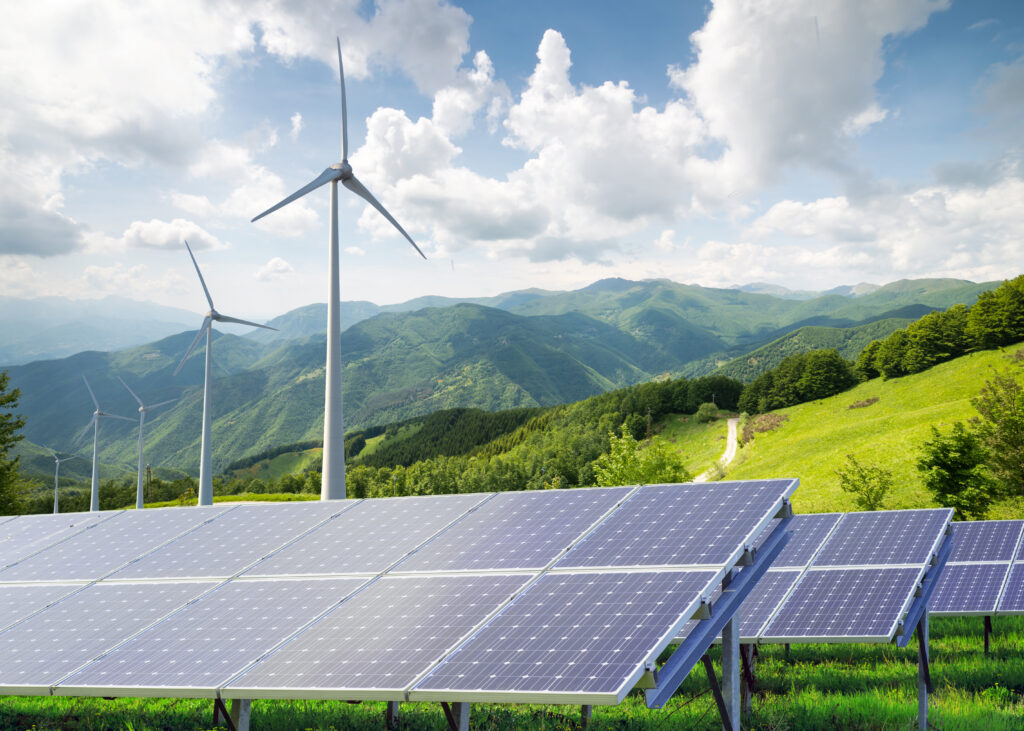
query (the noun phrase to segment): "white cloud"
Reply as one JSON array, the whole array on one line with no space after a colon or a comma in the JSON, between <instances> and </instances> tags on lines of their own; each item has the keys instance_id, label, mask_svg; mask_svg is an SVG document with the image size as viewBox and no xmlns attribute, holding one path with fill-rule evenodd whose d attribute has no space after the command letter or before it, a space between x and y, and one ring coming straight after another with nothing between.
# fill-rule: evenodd
<instances>
[{"instance_id":1,"label":"white cloud","mask_svg":"<svg viewBox=\"0 0 1024 731\"><path fill-rule=\"evenodd\" d=\"M268 281L279 280L295 273L293 267L286 261L279 257L274 257L269 260L255 272L254 277L261 281Z\"/></svg>"},{"instance_id":2,"label":"white cloud","mask_svg":"<svg viewBox=\"0 0 1024 731\"><path fill-rule=\"evenodd\" d=\"M90 265L85 267L80 277L74 281L61 293L65 296L93 298L110 294L145 301L161 300L170 292L182 292L185 287L185 281L178 269L168 268L158 276L150 276L147 267L143 265L126 265L120 261L108 266Z\"/></svg>"},{"instance_id":3,"label":"white cloud","mask_svg":"<svg viewBox=\"0 0 1024 731\"><path fill-rule=\"evenodd\" d=\"M344 252L352 255L365 256L365 251L361 247L355 246L344 247Z\"/></svg>"},{"instance_id":4,"label":"white cloud","mask_svg":"<svg viewBox=\"0 0 1024 731\"><path fill-rule=\"evenodd\" d=\"M126 229L119 241L123 246L133 248L168 249L179 249L186 239L194 250L222 249L226 247L221 241L194 222L178 218L169 222L156 219L147 222L135 221Z\"/></svg>"},{"instance_id":5,"label":"white cloud","mask_svg":"<svg viewBox=\"0 0 1024 731\"><path fill-rule=\"evenodd\" d=\"M289 136L293 141L297 139L303 127L303 118L300 112L295 112L290 119L291 127L289 132Z\"/></svg>"},{"instance_id":6,"label":"white cloud","mask_svg":"<svg viewBox=\"0 0 1024 731\"><path fill-rule=\"evenodd\" d=\"M674 240L675 231L670 229L665 229L654 242L655 247L662 251L669 252L673 251L676 247Z\"/></svg>"},{"instance_id":7,"label":"white cloud","mask_svg":"<svg viewBox=\"0 0 1024 731\"><path fill-rule=\"evenodd\" d=\"M486 106L488 127L492 132L497 130L498 122L509 104L510 94L504 83L494 79L494 67L485 51L479 51L475 56L472 68L461 70L453 84L439 90L434 96L432 120L440 132L450 137L464 134L472 127L475 115Z\"/></svg>"}]
</instances>

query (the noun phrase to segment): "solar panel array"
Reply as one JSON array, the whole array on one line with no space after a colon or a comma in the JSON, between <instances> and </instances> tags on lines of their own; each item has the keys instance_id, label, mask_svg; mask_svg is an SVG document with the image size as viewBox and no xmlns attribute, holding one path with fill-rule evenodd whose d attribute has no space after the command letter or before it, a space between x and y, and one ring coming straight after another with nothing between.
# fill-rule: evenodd
<instances>
[{"instance_id":1,"label":"solar panel array","mask_svg":"<svg viewBox=\"0 0 1024 731\"><path fill-rule=\"evenodd\" d=\"M946 539L952 510L937 509L795 515L789 526L791 540L745 601L740 611L740 637L744 643L834 642L887 642L893 639L931 561Z\"/></svg>"},{"instance_id":2,"label":"solar panel array","mask_svg":"<svg viewBox=\"0 0 1024 731\"><path fill-rule=\"evenodd\" d=\"M1024 520L956 522L952 524L954 548L929 604L931 613L942 616L989 616L999 614L1024 614L1024 554Z\"/></svg>"},{"instance_id":3,"label":"solar panel array","mask_svg":"<svg viewBox=\"0 0 1024 731\"><path fill-rule=\"evenodd\" d=\"M795 479L300 503L178 508L65 516L23 516L0 524L0 693L177 697L498 700L537 702L617 703L683 626L687 628L702 599L719 596L722 577L769 526L797 485Z\"/></svg>"}]
</instances>

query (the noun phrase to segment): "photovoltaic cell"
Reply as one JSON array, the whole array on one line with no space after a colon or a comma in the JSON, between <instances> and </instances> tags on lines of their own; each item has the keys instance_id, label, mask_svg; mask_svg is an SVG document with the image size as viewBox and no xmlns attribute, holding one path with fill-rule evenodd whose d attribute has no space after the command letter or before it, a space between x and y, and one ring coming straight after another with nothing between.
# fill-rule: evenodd
<instances>
[{"instance_id":1,"label":"photovoltaic cell","mask_svg":"<svg viewBox=\"0 0 1024 731\"><path fill-rule=\"evenodd\" d=\"M1024 563L1014 563L1007 579L999 607L1000 613L1024 614Z\"/></svg>"},{"instance_id":2,"label":"photovoltaic cell","mask_svg":"<svg viewBox=\"0 0 1024 731\"><path fill-rule=\"evenodd\" d=\"M403 497L364 500L245 572L245 576L338 574L345 573L378 573L386 569L463 514L491 495L479 494Z\"/></svg>"},{"instance_id":3,"label":"photovoltaic cell","mask_svg":"<svg viewBox=\"0 0 1024 731\"><path fill-rule=\"evenodd\" d=\"M211 583L190 582L186 583L97 583L60 601L0 634L0 687L9 691L38 692L39 688L52 685L69 673L126 639L152 622L212 587Z\"/></svg>"},{"instance_id":4,"label":"photovoltaic cell","mask_svg":"<svg viewBox=\"0 0 1024 731\"><path fill-rule=\"evenodd\" d=\"M914 590L920 573L918 568L872 568L868 569L841 569L809 570L802 578L764 632L764 639L773 642L797 641L886 641L892 637L904 606Z\"/></svg>"},{"instance_id":5,"label":"photovoltaic cell","mask_svg":"<svg viewBox=\"0 0 1024 731\"><path fill-rule=\"evenodd\" d=\"M75 535L0 572L0 582L80 580L95 580L104 576L182 533L225 512L229 507L222 505L190 509L170 508L126 511Z\"/></svg>"},{"instance_id":6,"label":"photovoltaic cell","mask_svg":"<svg viewBox=\"0 0 1024 731\"><path fill-rule=\"evenodd\" d=\"M846 514L827 541L814 561L814 566L845 566L899 564L922 564L928 560L944 525L949 522L953 509L929 509L906 511L881 511Z\"/></svg>"},{"instance_id":7,"label":"photovoltaic cell","mask_svg":"<svg viewBox=\"0 0 1024 731\"><path fill-rule=\"evenodd\" d=\"M167 695L170 688L175 690L174 695L192 695L205 688L203 695L213 696L219 686L292 634L342 600L363 583L363 579L277 580L231 581L172 615L63 682L57 692L75 694L85 689L124 688L139 692L164 689L159 695Z\"/></svg>"},{"instance_id":8,"label":"photovoltaic cell","mask_svg":"<svg viewBox=\"0 0 1024 731\"><path fill-rule=\"evenodd\" d=\"M493 575L479 576L385 577L369 585L229 684L222 693L227 697L250 698L288 696L287 689L319 689L324 697L404 698L404 689L429 668L485 618L501 606L530 579L529 575Z\"/></svg>"},{"instance_id":9,"label":"photovoltaic cell","mask_svg":"<svg viewBox=\"0 0 1024 731\"><path fill-rule=\"evenodd\" d=\"M332 515L350 507L345 501L312 501L270 505L243 505L162 547L158 550L118 571L111 578L117 579L231 577L255 561L309 530Z\"/></svg>"},{"instance_id":10,"label":"photovoltaic cell","mask_svg":"<svg viewBox=\"0 0 1024 731\"><path fill-rule=\"evenodd\" d=\"M631 492L631 488L588 488L584 489L525 491L500 493L457 522L396 567L394 571L500 570L544 568L592 525Z\"/></svg>"},{"instance_id":11,"label":"photovoltaic cell","mask_svg":"<svg viewBox=\"0 0 1024 731\"><path fill-rule=\"evenodd\" d=\"M961 615L970 613L993 614L1007 573L1009 569L1009 564L946 564L928 604L929 611L936 614L952 614Z\"/></svg>"},{"instance_id":12,"label":"photovoltaic cell","mask_svg":"<svg viewBox=\"0 0 1024 731\"><path fill-rule=\"evenodd\" d=\"M948 562L1011 561L1024 524L1024 520L1009 520L1007 521L986 521L952 522L954 544Z\"/></svg>"},{"instance_id":13,"label":"photovoltaic cell","mask_svg":"<svg viewBox=\"0 0 1024 731\"><path fill-rule=\"evenodd\" d=\"M757 637L773 613L799 578L801 571L796 570L768 571L758 581L742 604L737 616L739 617L740 637L744 639Z\"/></svg>"},{"instance_id":14,"label":"photovoltaic cell","mask_svg":"<svg viewBox=\"0 0 1024 731\"><path fill-rule=\"evenodd\" d=\"M557 563L556 568L644 566L722 565L730 561L745 544L751 544L776 513L784 497L795 489L795 482L788 480L721 482L675 485L649 485L642 488Z\"/></svg>"},{"instance_id":15,"label":"photovoltaic cell","mask_svg":"<svg viewBox=\"0 0 1024 731\"><path fill-rule=\"evenodd\" d=\"M643 668L643 663L666 645L683 622L688 620L700 595L709 590L719 575L712 571L665 571L661 572L576 573L547 573L427 676L410 692L410 700L425 699L422 693L432 691L456 700L480 693L500 701L503 693L584 694L621 698L633 687Z\"/></svg>"},{"instance_id":16,"label":"photovoltaic cell","mask_svg":"<svg viewBox=\"0 0 1024 731\"><path fill-rule=\"evenodd\" d=\"M0 534L0 567L11 565L17 561L82 530L120 514L121 510L106 512L24 515L4 527Z\"/></svg>"},{"instance_id":17,"label":"photovoltaic cell","mask_svg":"<svg viewBox=\"0 0 1024 731\"><path fill-rule=\"evenodd\" d=\"M773 563L773 568L805 566L809 563L842 516L841 512L818 514L795 515L789 525L790 539Z\"/></svg>"},{"instance_id":18,"label":"photovoltaic cell","mask_svg":"<svg viewBox=\"0 0 1024 731\"><path fill-rule=\"evenodd\" d=\"M36 585L12 585L0 586L0 631L35 612L40 610L60 598L83 588L82 584L66 584L60 585L46 584Z\"/></svg>"}]
</instances>

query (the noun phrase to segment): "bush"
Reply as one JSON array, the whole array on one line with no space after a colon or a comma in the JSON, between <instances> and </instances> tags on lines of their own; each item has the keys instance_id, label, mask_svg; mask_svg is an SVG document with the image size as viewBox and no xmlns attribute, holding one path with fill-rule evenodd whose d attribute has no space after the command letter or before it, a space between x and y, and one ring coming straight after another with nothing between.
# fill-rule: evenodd
<instances>
[{"instance_id":1,"label":"bush","mask_svg":"<svg viewBox=\"0 0 1024 731\"><path fill-rule=\"evenodd\" d=\"M718 415L718 410L715 404L706 402L700 405L696 413L696 421L699 423L708 423L716 419Z\"/></svg>"},{"instance_id":2,"label":"bush","mask_svg":"<svg viewBox=\"0 0 1024 731\"><path fill-rule=\"evenodd\" d=\"M967 429L962 422L956 422L948 435L943 435L932 425L932 439L923 444L921 457L916 466L923 474L925 486L934 494L940 505L954 508L957 519L983 519L994 498L993 490L994 484L985 469L986 451L978 436Z\"/></svg>"},{"instance_id":3,"label":"bush","mask_svg":"<svg viewBox=\"0 0 1024 731\"><path fill-rule=\"evenodd\" d=\"M891 471L872 465L861 465L853 455L847 455L847 464L836 470L842 491L852 494L856 505L859 510L873 511L881 509L893 486L894 481Z\"/></svg>"}]
</instances>

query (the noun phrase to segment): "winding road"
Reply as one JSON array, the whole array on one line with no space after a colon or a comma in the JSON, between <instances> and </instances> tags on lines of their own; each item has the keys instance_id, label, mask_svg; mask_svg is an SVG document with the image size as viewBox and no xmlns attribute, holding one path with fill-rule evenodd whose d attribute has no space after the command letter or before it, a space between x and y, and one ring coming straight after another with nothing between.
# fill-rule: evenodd
<instances>
[{"instance_id":1,"label":"winding road","mask_svg":"<svg viewBox=\"0 0 1024 731\"><path fill-rule=\"evenodd\" d=\"M729 418L727 422L728 428L727 447L719 459L717 464L723 468L732 462L735 457L738 447L738 429L739 417ZM714 471L714 466L703 473L694 478L694 482L705 482L709 480Z\"/></svg>"}]
</instances>

